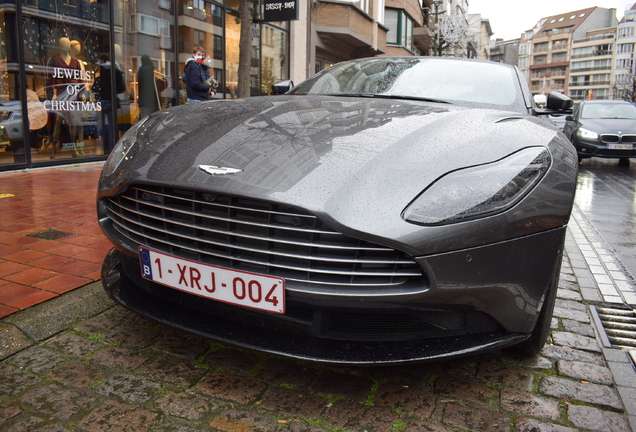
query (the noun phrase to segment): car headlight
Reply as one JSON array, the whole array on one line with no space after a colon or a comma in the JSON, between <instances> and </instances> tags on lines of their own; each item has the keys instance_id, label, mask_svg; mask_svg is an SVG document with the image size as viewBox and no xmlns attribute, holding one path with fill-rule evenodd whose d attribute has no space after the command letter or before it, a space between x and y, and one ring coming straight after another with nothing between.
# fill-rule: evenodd
<instances>
[{"instance_id":1,"label":"car headlight","mask_svg":"<svg viewBox=\"0 0 636 432\"><path fill-rule=\"evenodd\" d=\"M406 207L402 214L403 219L412 223L424 225L439 225L464 221L492 215L507 210L519 202L542 178L550 166L551 158L549 151L541 147L531 147L520 151L493 163L462 169L446 174L437 180Z\"/></svg>"},{"instance_id":2,"label":"car headlight","mask_svg":"<svg viewBox=\"0 0 636 432\"><path fill-rule=\"evenodd\" d=\"M103 175L107 176L113 173L124 160L129 160L134 157L139 153L139 146L137 145L137 141L140 135L142 135L144 130L143 126L149 118L148 115L129 129L118 142L112 151L103 168L102 173Z\"/></svg>"},{"instance_id":3,"label":"car headlight","mask_svg":"<svg viewBox=\"0 0 636 432\"><path fill-rule=\"evenodd\" d=\"M598 139L598 135L597 133L584 128L579 128L577 131L577 136L581 138L588 139Z\"/></svg>"}]
</instances>

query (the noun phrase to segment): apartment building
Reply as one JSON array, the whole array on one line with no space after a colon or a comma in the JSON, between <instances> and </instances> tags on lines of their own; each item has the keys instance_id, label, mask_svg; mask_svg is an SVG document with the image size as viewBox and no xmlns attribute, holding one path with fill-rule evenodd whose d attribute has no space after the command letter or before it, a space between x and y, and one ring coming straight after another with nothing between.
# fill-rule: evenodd
<instances>
[{"instance_id":1,"label":"apartment building","mask_svg":"<svg viewBox=\"0 0 636 432\"><path fill-rule=\"evenodd\" d=\"M505 40L497 39L491 44L490 53L490 60L492 61L514 65L518 65L519 57L520 39Z\"/></svg>"},{"instance_id":2,"label":"apartment building","mask_svg":"<svg viewBox=\"0 0 636 432\"><path fill-rule=\"evenodd\" d=\"M617 26L616 33L616 37L613 62L612 95L614 99L636 100L636 90L635 85L636 71L634 61L634 56L636 41L636 4L634 4L630 10L626 11L621 21Z\"/></svg>"},{"instance_id":3,"label":"apartment building","mask_svg":"<svg viewBox=\"0 0 636 432\"><path fill-rule=\"evenodd\" d=\"M481 14L467 14L468 27L466 33L466 38L469 45L473 47L475 53L474 57L478 59L485 60L490 59L491 42L491 38L494 34L491 28L489 19L482 19Z\"/></svg>"},{"instance_id":4,"label":"apartment building","mask_svg":"<svg viewBox=\"0 0 636 432\"><path fill-rule=\"evenodd\" d=\"M532 46L532 37L534 34L534 30L527 30L521 34L519 41L518 58L518 66L528 81L529 83L530 71L531 60Z\"/></svg>"},{"instance_id":5,"label":"apartment building","mask_svg":"<svg viewBox=\"0 0 636 432\"><path fill-rule=\"evenodd\" d=\"M541 20L540 28L532 38L532 52L530 70L530 88L534 94L543 94L555 91L567 93L567 87L570 71L570 51L573 41L583 40L588 37L588 32L593 30L611 27L616 25L616 10L596 7L592 7L548 17ZM602 67L600 59L598 65L592 60L594 67ZM582 64L581 69L587 68Z\"/></svg>"},{"instance_id":6,"label":"apartment building","mask_svg":"<svg viewBox=\"0 0 636 432\"><path fill-rule=\"evenodd\" d=\"M570 53L570 60L569 79L567 89L568 96L576 101L593 98L602 99L612 99L611 87L613 70L613 58L616 45L616 27L606 29L599 29L587 32L586 37L581 39L573 39Z\"/></svg>"}]
</instances>

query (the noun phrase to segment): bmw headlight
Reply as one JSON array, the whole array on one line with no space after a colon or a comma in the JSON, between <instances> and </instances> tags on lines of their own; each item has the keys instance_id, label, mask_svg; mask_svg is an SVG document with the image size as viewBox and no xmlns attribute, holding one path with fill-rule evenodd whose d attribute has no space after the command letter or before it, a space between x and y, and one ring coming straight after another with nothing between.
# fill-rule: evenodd
<instances>
[{"instance_id":1,"label":"bmw headlight","mask_svg":"<svg viewBox=\"0 0 636 432\"><path fill-rule=\"evenodd\" d=\"M520 151L493 163L458 170L447 174L437 180L406 207L402 214L403 219L412 223L424 225L439 225L466 221L499 213L510 208L519 202L542 178L550 166L551 158L549 151L542 147L531 147Z\"/></svg>"},{"instance_id":2,"label":"bmw headlight","mask_svg":"<svg viewBox=\"0 0 636 432\"><path fill-rule=\"evenodd\" d=\"M139 152L139 147L137 143L138 138L142 135L144 130L143 126L150 117L147 116L132 127L125 133L115 146L105 164L102 171L103 175L107 176L113 173L124 160L128 160L136 156Z\"/></svg>"},{"instance_id":3,"label":"bmw headlight","mask_svg":"<svg viewBox=\"0 0 636 432\"><path fill-rule=\"evenodd\" d=\"M597 133L584 128L579 128L577 131L577 136L584 139L598 139L598 135Z\"/></svg>"}]
</instances>

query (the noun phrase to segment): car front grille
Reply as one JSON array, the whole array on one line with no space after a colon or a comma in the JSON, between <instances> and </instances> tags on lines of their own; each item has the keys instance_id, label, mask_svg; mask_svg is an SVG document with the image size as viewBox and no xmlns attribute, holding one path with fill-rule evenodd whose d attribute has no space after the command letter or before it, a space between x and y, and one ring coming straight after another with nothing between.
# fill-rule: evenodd
<instances>
[{"instance_id":1,"label":"car front grille","mask_svg":"<svg viewBox=\"0 0 636 432\"><path fill-rule=\"evenodd\" d=\"M409 255L397 250L350 237L329 228L313 215L305 211L278 204L191 190L142 185L131 187L122 194L105 200L107 215L118 234L137 244L181 258L229 268L280 277L312 286L387 287L398 286L414 279L423 277L420 266Z\"/></svg>"},{"instance_id":2,"label":"car front grille","mask_svg":"<svg viewBox=\"0 0 636 432\"><path fill-rule=\"evenodd\" d=\"M602 134L600 139L604 142L609 143L636 143L636 135L630 135L608 134Z\"/></svg>"}]
</instances>

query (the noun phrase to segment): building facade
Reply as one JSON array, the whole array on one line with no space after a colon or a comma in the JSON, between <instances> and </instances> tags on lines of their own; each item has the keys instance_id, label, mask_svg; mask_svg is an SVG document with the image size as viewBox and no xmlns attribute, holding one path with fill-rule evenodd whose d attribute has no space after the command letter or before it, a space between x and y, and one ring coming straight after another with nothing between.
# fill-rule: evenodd
<instances>
[{"instance_id":1,"label":"building facade","mask_svg":"<svg viewBox=\"0 0 636 432\"><path fill-rule=\"evenodd\" d=\"M575 101L594 98L603 99L611 99L611 80L614 65L613 58L616 45L616 27L611 28L594 30L587 33L585 38L572 40L568 86L567 93Z\"/></svg>"},{"instance_id":2,"label":"building facade","mask_svg":"<svg viewBox=\"0 0 636 432\"><path fill-rule=\"evenodd\" d=\"M195 47L204 47L210 56L208 72L218 85L214 99L235 98L237 93L240 31L239 0L0 0L0 17L3 23L0 40L0 171L81 161L104 160L123 133L151 112L187 102L186 86L181 77ZM382 55L430 55L434 42L433 0L292 0L298 16L288 21L265 21L264 3L272 0L255 0L252 30L250 95L269 95L272 83L288 79L298 83L334 63L349 59ZM450 6L461 1L446 0Z\"/></svg>"},{"instance_id":3,"label":"building facade","mask_svg":"<svg viewBox=\"0 0 636 432\"><path fill-rule=\"evenodd\" d=\"M492 45L490 49L490 60L492 61L514 65L518 65L519 57L520 39L505 40L497 39Z\"/></svg>"},{"instance_id":4,"label":"building facade","mask_svg":"<svg viewBox=\"0 0 636 432\"><path fill-rule=\"evenodd\" d=\"M0 112L0 170L49 165L72 161L102 160L109 154L118 138L133 125L151 112L186 102L185 84L180 77L195 45L204 47L210 55L208 71L218 84L214 98L235 98L238 78L239 0L229 0L219 3L203 0L37 0L7 1L0 1L0 17L4 25L0 38ZM289 22L258 22L253 26L251 94L267 94L273 82L289 78Z\"/></svg>"},{"instance_id":5,"label":"building facade","mask_svg":"<svg viewBox=\"0 0 636 432\"><path fill-rule=\"evenodd\" d=\"M614 99L623 99L632 101L636 101L636 71L635 67L634 56L636 41L636 4L634 4L630 10L626 11L616 29L616 37L613 62L613 71L611 92Z\"/></svg>"},{"instance_id":6,"label":"building facade","mask_svg":"<svg viewBox=\"0 0 636 432\"><path fill-rule=\"evenodd\" d=\"M482 18L481 14L467 14L467 20L468 26L466 32L466 38L467 42L474 50L475 56L473 57L482 60L490 60L491 38L494 34L491 28L489 20Z\"/></svg>"},{"instance_id":7,"label":"building facade","mask_svg":"<svg viewBox=\"0 0 636 432\"><path fill-rule=\"evenodd\" d=\"M546 94L555 91L568 94L568 86L571 70L570 66L573 41L580 41L581 47L580 55L586 55L587 46L585 41L588 37L588 32L610 27L616 26L616 10L594 7L543 18L532 38L532 46L530 60L529 84L533 94ZM579 74L606 67L604 58L590 60L581 58L576 61L577 70L575 74L578 78ZM587 60L593 62L588 64Z\"/></svg>"}]
</instances>

